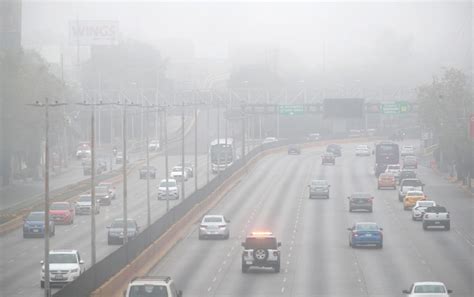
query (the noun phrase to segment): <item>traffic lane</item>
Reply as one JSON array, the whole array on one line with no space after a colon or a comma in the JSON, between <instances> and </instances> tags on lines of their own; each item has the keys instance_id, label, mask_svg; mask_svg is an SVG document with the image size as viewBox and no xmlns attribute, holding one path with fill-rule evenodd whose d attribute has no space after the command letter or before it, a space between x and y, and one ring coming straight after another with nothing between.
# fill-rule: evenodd
<instances>
[{"instance_id":1,"label":"traffic lane","mask_svg":"<svg viewBox=\"0 0 474 297\"><path fill-rule=\"evenodd\" d=\"M423 258L423 260L433 273L435 280L439 280L445 282L451 289L455 290L456 296L472 296L474 292L473 282L474 270L474 247L469 238L464 234L472 234L473 225L459 230L457 225L457 221L464 222L469 221L473 214L469 214L467 217L459 216L460 211L452 220L451 231L446 231L440 230L424 231L420 222L415 222L411 220L411 212L403 211L395 193L392 197L387 197L386 201L390 204L401 225L405 231L403 237L412 239L415 247L418 252L416 255ZM443 204L450 210L452 205L460 208L464 205L467 209L470 203L469 199L464 199L456 195L458 189L453 185L447 185L443 186L444 181L434 179L430 181L430 177L420 172L420 177L426 181L425 189L430 198L438 202L444 200ZM436 191L445 187L445 191ZM430 190L432 186L435 190ZM452 192L450 194L449 187ZM448 197L452 197L450 201Z\"/></svg>"},{"instance_id":2,"label":"traffic lane","mask_svg":"<svg viewBox=\"0 0 474 297\"><path fill-rule=\"evenodd\" d=\"M474 245L474 199L455 184L451 183L443 178L434 173L432 169L425 167L420 167L417 171L422 181L426 184L425 188L425 192L428 196L428 199L433 199L439 204L446 207L451 216L451 229L455 232L459 232L462 237L472 245Z\"/></svg>"},{"instance_id":3,"label":"traffic lane","mask_svg":"<svg viewBox=\"0 0 474 297\"><path fill-rule=\"evenodd\" d=\"M39 262L43 257L44 240L38 239L25 240L21 238L21 229L17 231L9 234L2 238L2 242L7 242L6 253L2 254L6 260L2 262L2 271L10 271L2 279L5 285L1 287L6 289L11 288L16 292L22 292L22 294L30 295L41 294L41 289L39 289L39 275L40 267ZM60 248L74 248L79 250L88 267L90 264L90 216L76 216L75 223L71 226L58 226L56 236L51 238L51 249ZM120 246L108 246L106 240L106 226L110 224L113 219L118 217L122 217L122 199L120 199L120 186L117 189L117 199L113 201L112 206L101 207L101 214L96 216L97 244L96 254L98 261ZM146 226L146 187L137 177L129 182L129 217L132 218L136 217L141 226ZM165 212L165 202L152 199L152 216L155 220ZM186 185L188 194L194 189L194 184L191 186L188 181ZM38 251L33 254L29 254L29 258L24 256L31 250ZM169 202L171 207L182 200ZM138 176L138 172L132 171L132 176ZM170 161L177 161L176 158L170 157ZM152 188L151 195L157 197ZM206 166L202 161L200 167ZM202 175L200 180L204 181L204 175ZM12 263L15 263L14 267L10 267ZM77 244L72 246L72 242Z\"/></svg>"},{"instance_id":4,"label":"traffic lane","mask_svg":"<svg viewBox=\"0 0 474 297\"><path fill-rule=\"evenodd\" d=\"M239 234L236 241L220 251L224 251L224 257L214 257L214 251L208 252L206 248L196 254L192 253L186 248L189 244L183 245L179 244L157 267L151 274L162 274L171 275L176 279L178 284L188 296L207 296L211 294L216 296L229 293L221 291L228 291L235 296L242 296L242 291L236 291L234 287L244 290L241 284L233 284L236 280L233 274L237 273L242 279L241 266L241 255L242 249L239 244L245 239L245 235L253 229L270 230L274 232L279 240L283 241L283 226L294 226L283 221L277 222L275 218L281 218L280 212L283 208L286 212L295 212L294 207L286 207L290 205L298 206L298 198L293 195L289 195L287 191L293 193L294 189L290 188L283 182L289 178L280 178L284 175L288 177L291 175L299 180L301 175L294 173L297 168L297 164L290 167L287 160L276 161L275 156L270 156L258 163L257 168L226 196L222 202L211 213L231 212L231 234ZM195 240L194 243L208 247L209 242ZM205 265L197 266L195 260L204 258ZM265 271L252 270L248 275L266 273ZM270 277L278 283L282 283L277 274L269 273L277 277ZM207 270L196 272L196 266L200 269L211 267ZM196 230L190 239L197 238ZM181 267L182 262L190 266ZM235 237L231 235L231 242ZM247 286L249 281L244 281ZM279 199L274 198L279 195ZM187 256L191 259L183 258ZM186 275L182 272L187 271Z\"/></svg>"},{"instance_id":5,"label":"traffic lane","mask_svg":"<svg viewBox=\"0 0 474 297\"><path fill-rule=\"evenodd\" d=\"M242 189L238 191L234 189L213 209L208 212L212 214L223 214L231 220L230 227L230 239L225 241L219 240L198 240L198 232L199 220L195 225L187 237L183 240L151 271L150 275L172 275L176 281L179 288L183 290L187 296L208 296L214 288L220 277L228 268L230 255L241 252L240 244L244 235L244 226L248 223L250 214L261 205L261 201L267 198L266 192L267 188L257 186L261 183L265 183L272 178L268 173L265 166L257 166L245 179L251 178L252 182L244 184L240 183L238 187ZM262 163L269 164L276 159L267 157ZM251 197L245 200L241 197ZM284 169L280 164L279 169Z\"/></svg>"},{"instance_id":6,"label":"traffic lane","mask_svg":"<svg viewBox=\"0 0 474 297\"><path fill-rule=\"evenodd\" d=\"M236 254L228 272L223 277L216 292L216 296L274 296L280 294L290 294L286 283L291 281L285 276L290 268L296 263L294 259L299 252L295 247L295 240L301 218L302 204L305 186L309 183L314 165L309 160L313 157L308 153L298 156L279 155L287 164L285 171L275 174L276 182L259 186L268 187L269 193L261 208L249 225L251 230L269 230L274 233L278 241L282 242L281 253L281 268L280 273L273 273L272 269L252 269L246 274L241 273L241 254ZM274 171L269 167L269 172Z\"/></svg>"},{"instance_id":7,"label":"traffic lane","mask_svg":"<svg viewBox=\"0 0 474 297\"><path fill-rule=\"evenodd\" d=\"M393 208L388 201L396 195L396 191L388 190L379 192L376 188L376 179L371 173L371 166L364 160L360 158L355 158L355 160L348 160L352 166L351 171L353 174L352 182L358 186L353 190L362 191L366 191L374 195L374 212L370 214L362 213L349 215L357 221L373 221L383 228L384 240L384 246L382 250L377 250L358 248L354 250L359 265L360 265L363 276L363 280L369 296L399 296L402 289L415 281L422 279L428 279L437 280L436 276L430 266L428 261L417 247L415 242L412 237L407 236L405 226L401 224L397 215L402 210Z\"/></svg>"},{"instance_id":8,"label":"traffic lane","mask_svg":"<svg viewBox=\"0 0 474 297\"><path fill-rule=\"evenodd\" d=\"M348 246L348 233L347 229L354 220L348 215L346 195L351 192L354 186L350 169L351 164L346 162L347 155L341 158L337 158L335 166L329 165L321 165L320 158L314 158L317 165L313 178L318 179L327 179L331 186L329 199L309 199L309 194L307 190L304 202L304 218L297 238L298 246L298 265L292 270L291 296L367 296L367 290L363 280L363 275L355 253Z\"/></svg>"}]
</instances>

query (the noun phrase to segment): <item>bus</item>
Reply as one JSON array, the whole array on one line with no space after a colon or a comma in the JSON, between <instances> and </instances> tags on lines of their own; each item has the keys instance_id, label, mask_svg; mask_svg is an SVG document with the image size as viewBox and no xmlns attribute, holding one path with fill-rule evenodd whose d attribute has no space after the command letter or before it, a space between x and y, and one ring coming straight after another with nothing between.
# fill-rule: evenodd
<instances>
[{"instance_id":1,"label":"bus","mask_svg":"<svg viewBox=\"0 0 474 297\"><path fill-rule=\"evenodd\" d=\"M395 164L399 164L399 145L395 143L391 142L381 142L375 145L375 168L374 170L377 177L386 170L387 165Z\"/></svg>"},{"instance_id":2,"label":"bus","mask_svg":"<svg viewBox=\"0 0 474 297\"><path fill-rule=\"evenodd\" d=\"M232 165L235 159L235 151L234 142L232 138L222 138L213 140L210 145L209 151L211 162L211 169L213 173L217 173L217 172L225 170L227 167Z\"/></svg>"}]
</instances>

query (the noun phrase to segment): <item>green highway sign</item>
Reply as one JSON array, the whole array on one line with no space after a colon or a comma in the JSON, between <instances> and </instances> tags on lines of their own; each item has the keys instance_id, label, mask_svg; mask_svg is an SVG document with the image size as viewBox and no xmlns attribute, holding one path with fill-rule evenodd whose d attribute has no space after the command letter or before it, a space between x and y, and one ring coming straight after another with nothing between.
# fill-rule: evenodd
<instances>
[{"instance_id":1,"label":"green highway sign","mask_svg":"<svg viewBox=\"0 0 474 297\"><path fill-rule=\"evenodd\" d=\"M306 112L305 111L304 105L279 105L278 107L278 111L280 115L290 115L288 116L297 115L302 115Z\"/></svg>"},{"instance_id":2,"label":"green highway sign","mask_svg":"<svg viewBox=\"0 0 474 297\"><path fill-rule=\"evenodd\" d=\"M385 102L381 103L381 109L382 113L387 114L394 114L407 113L411 111L410 104L406 101L397 101L395 102Z\"/></svg>"}]
</instances>

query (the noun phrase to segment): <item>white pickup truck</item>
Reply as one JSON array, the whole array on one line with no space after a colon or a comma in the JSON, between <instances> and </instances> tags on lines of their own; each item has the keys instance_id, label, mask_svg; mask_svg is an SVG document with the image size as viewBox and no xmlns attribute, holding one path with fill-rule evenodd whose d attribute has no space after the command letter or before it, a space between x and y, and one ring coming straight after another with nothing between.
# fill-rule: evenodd
<instances>
[{"instance_id":1,"label":"white pickup truck","mask_svg":"<svg viewBox=\"0 0 474 297\"><path fill-rule=\"evenodd\" d=\"M423 191L424 187L424 185L419 179L415 178L407 178L402 180L400 184L398 197L400 202L404 202L403 201L408 191Z\"/></svg>"},{"instance_id":2,"label":"white pickup truck","mask_svg":"<svg viewBox=\"0 0 474 297\"><path fill-rule=\"evenodd\" d=\"M450 215L446 208L442 206L433 206L427 208L423 216L423 229L427 231L428 227L435 226L443 226L446 230L450 230Z\"/></svg>"}]
</instances>

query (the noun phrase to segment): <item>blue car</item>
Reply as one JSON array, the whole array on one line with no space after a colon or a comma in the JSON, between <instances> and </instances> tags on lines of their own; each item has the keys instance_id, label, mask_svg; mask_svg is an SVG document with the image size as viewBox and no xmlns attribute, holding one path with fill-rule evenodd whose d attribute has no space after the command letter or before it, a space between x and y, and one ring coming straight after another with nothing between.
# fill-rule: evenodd
<instances>
[{"instance_id":1,"label":"blue car","mask_svg":"<svg viewBox=\"0 0 474 297\"><path fill-rule=\"evenodd\" d=\"M349 246L354 248L358 246L366 246L373 245L379 248L383 248L383 232L382 234L383 229L379 227L376 223L370 222L361 222L353 224L353 227L347 229L350 231L349 236Z\"/></svg>"},{"instance_id":2,"label":"blue car","mask_svg":"<svg viewBox=\"0 0 474 297\"><path fill-rule=\"evenodd\" d=\"M31 213L24 219L23 230L23 238L34 237L45 237L45 224L44 226L45 212L43 211L36 211ZM55 228L54 221L50 220L49 232L49 236L55 236Z\"/></svg>"}]
</instances>

